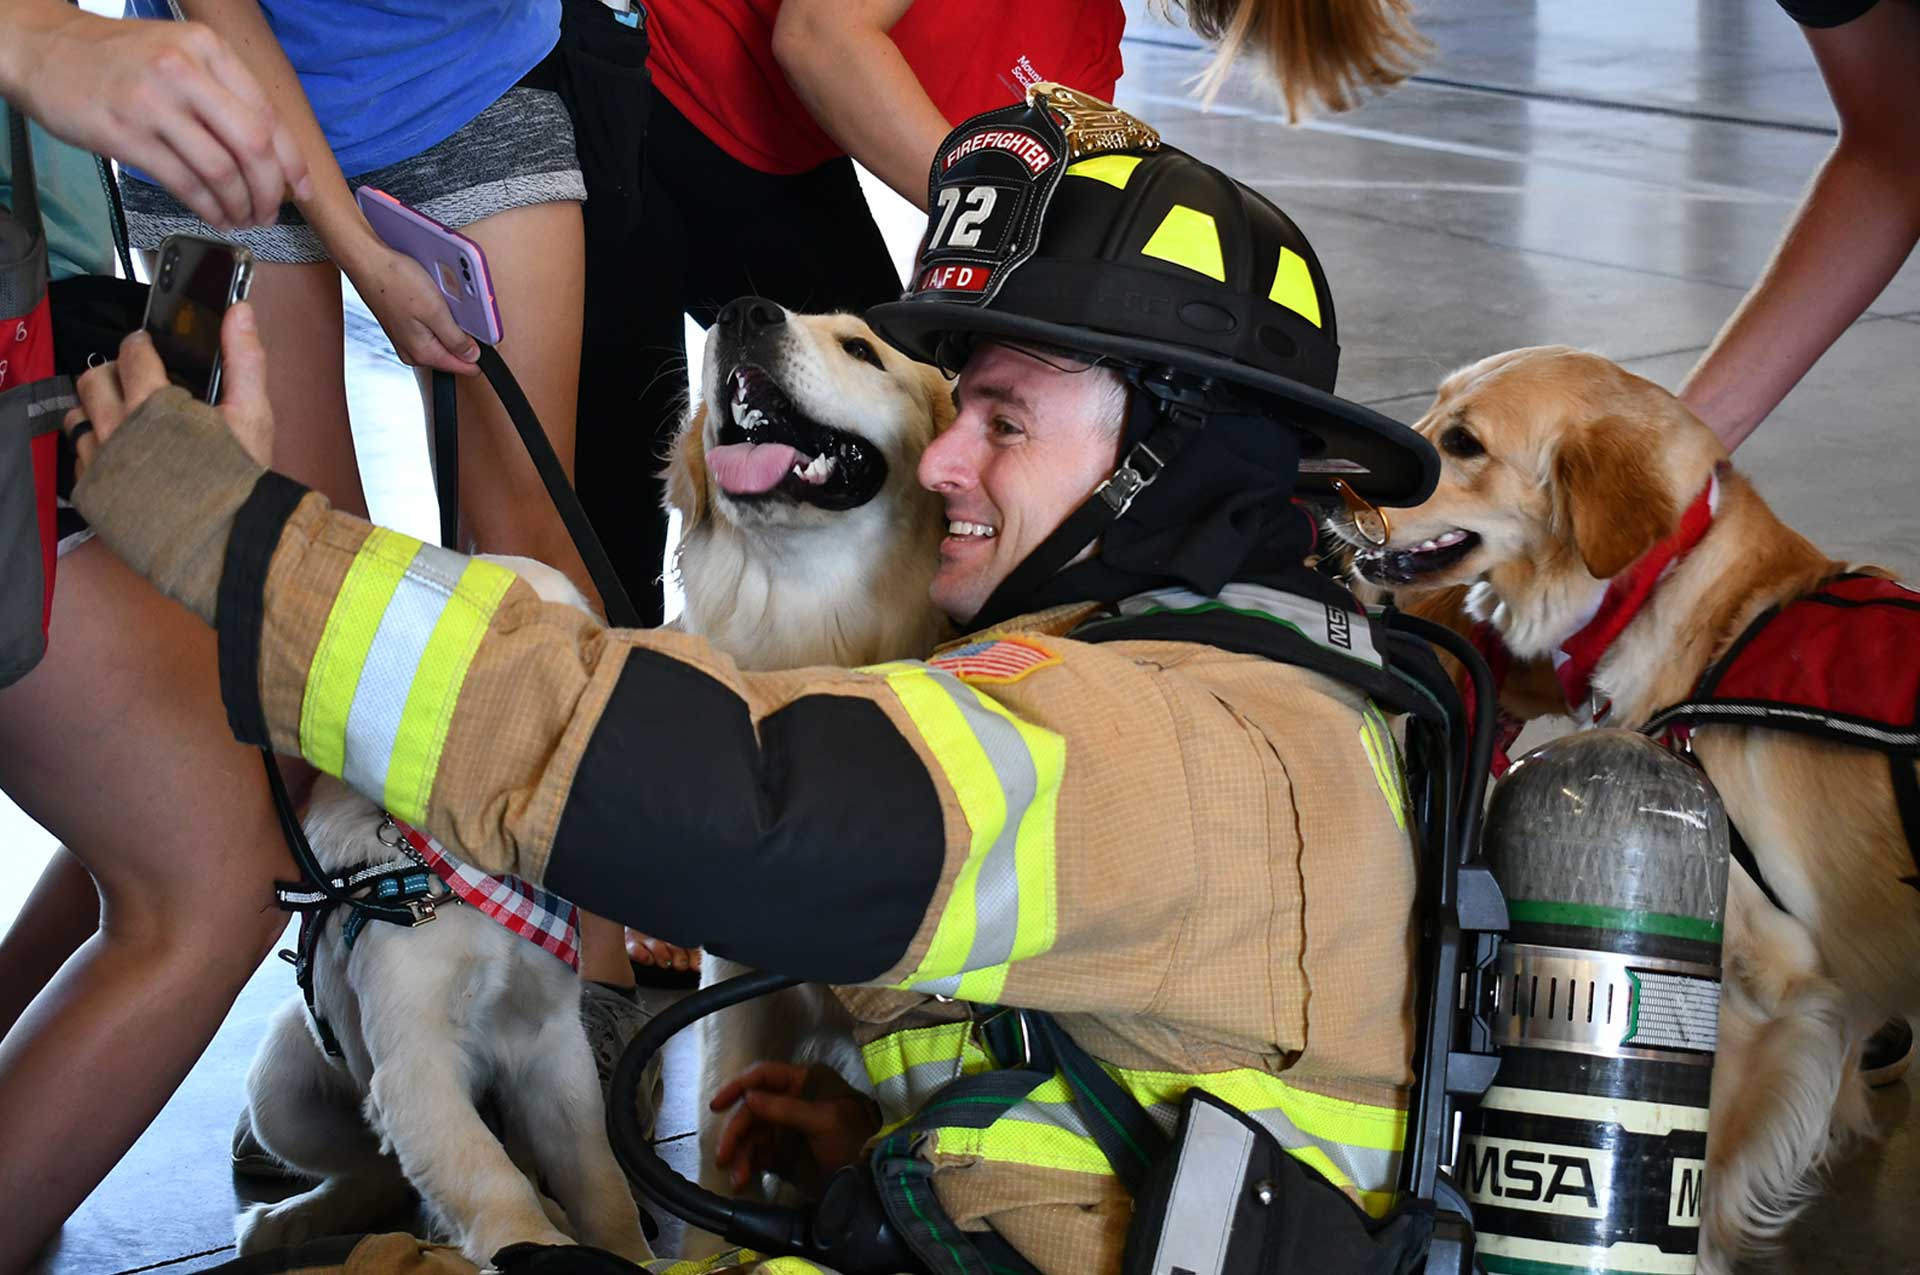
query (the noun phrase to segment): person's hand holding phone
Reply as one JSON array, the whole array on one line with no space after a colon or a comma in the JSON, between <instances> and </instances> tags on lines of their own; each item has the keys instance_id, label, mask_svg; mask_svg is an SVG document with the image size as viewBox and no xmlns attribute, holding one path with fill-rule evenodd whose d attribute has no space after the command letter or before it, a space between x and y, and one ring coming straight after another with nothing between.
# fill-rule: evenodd
<instances>
[{"instance_id":1,"label":"person's hand holding phone","mask_svg":"<svg viewBox=\"0 0 1920 1275\"><path fill-rule=\"evenodd\" d=\"M75 384L81 406L66 413L64 427L75 443L81 473L127 418L155 394L173 384L148 333L139 330L123 340L118 359L84 373ZM226 310L221 329L224 386L218 411L249 456L263 466L271 465L274 425L267 392L265 351L257 335L252 308L243 301Z\"/></svg>"},{"instance_id":2,"label":"person's hand holding phone","mask_svg":"<svg viewBox=\"0 0 1920 1275\"><path fill-rule=\"evenodd\" d=\"M364 302L377 318L403 363L461 374L477 373L478 344L458 325L440 291L426 271L410 257L387 246L369 231L368 242L353 260L340 263Z\"/></svg>"}]
</instances>

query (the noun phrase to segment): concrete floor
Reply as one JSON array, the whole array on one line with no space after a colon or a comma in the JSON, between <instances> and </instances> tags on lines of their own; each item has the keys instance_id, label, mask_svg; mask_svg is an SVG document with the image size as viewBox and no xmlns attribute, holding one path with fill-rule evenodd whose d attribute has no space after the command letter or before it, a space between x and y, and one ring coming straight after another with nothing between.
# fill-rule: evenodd
<instances>
[{"instance_id":1,"label":"concrete floor","mask_svg":"<svg viewBox=\"0 0 1920 1275\"><path fill-rule=\"evenodd\" d=\"M1796 27L1768 0L1614 0L1614 4L1433 0L1418 7L1437 52L1417 80L1349 115L1289 130L1249 76L1205 112L1185 94L1203 59L1184 32L1138 21L1128 37L1121 103L1158 126L1169 140L1257 185L1288 210L1311 238L1335 286L1344 352L1341 392L1411 421L1448 369L1507 346L1559 341L1595 349L1664 384L1677 384L1758 273L1798 194L1831 143L1832 113ZM1782 515L1836 555L1876 561L1919 577L1920 261L1912 261L1738 456ZM146 1136L86 1203L36 1270L42 1275L200 1269L229 1257L237 1192L225 1155L248 1058L271 1008L292 989L287 967L272 960L254 978L205 1058ZM1919 1270L1920 1220L1911 1206L1920 1177L1910 1081L1875 1098L1886 1139L1845 1159L1770 1271ZM375 511L389 522L431 534L433 519L411 384L362 315L350 340L357 418ZM44 859L48 839L9 809L0 811L0 925L9 919ZM692 1129L691 1054L684 1044L669 1059L664 1135ZM891 243L909 253L920 226L890 195L877 204ZM684 1162L692 1148L680 1137L671 1154Z\"/></svg>"}]
</instances>

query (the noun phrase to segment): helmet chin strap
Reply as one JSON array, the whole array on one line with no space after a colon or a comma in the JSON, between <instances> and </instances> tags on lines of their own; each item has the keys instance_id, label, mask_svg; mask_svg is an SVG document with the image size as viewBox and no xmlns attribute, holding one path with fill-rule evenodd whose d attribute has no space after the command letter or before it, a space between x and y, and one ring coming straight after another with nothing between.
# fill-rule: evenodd
<instances>
[{"instance_id":1,"label":"helmet chin strap","mask_svg":"<svg viewBox=\"0 0 1920 1275\"><path fill-rule=\"evenodd\" d=\"M1122 516L1145 489L1152 485L1220 409L1210 381L1167 370L1120 366L1131 387L1122 442L1130 444L1122 461L1102 483L1010 572L965 627L976 630L998 624L1032 609L1029 600Z\"/></svg>"}]
</instances>

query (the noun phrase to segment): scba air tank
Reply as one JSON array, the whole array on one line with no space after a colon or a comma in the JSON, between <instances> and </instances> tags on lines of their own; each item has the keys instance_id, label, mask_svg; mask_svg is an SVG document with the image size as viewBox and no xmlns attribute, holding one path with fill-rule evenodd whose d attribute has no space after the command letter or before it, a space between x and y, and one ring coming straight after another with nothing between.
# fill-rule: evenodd
<instances>
[{"instance_id":1,"label":"scba air tank","mask_svg":"<svg viewBox=\"0 0 1920 1275\"><path fill-rule=\"evenodd\" d=\"M1638 733L1608 730L1577 733L1549 744L1520 761L1495 789L1485 824L1486 856L1507 897L1512 925L1501 955L1493 1021L1502 1052L1496 1083L1465 1120L1458 1177L1474 1207L1479 1255L1489 1275L1601 1272L1688 1274L1696 1269L1709 1099L1717 1024L1729 839L1722 804L1703 774Z\"/></svg>"}]
</instances>

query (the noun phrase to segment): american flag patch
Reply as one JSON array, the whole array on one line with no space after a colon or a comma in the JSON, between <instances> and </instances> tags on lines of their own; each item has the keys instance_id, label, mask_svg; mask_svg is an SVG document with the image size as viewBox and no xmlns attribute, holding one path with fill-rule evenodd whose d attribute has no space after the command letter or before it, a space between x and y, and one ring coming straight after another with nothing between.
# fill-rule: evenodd
<instances>
[{"instance_id":1,"label":"american flag patch","mask_svg":"<svg viewBox=\"0 0 1920 1275\"><path fill-rule=\"evenodd\" d=\"M1038 669L1059 663L1060 656L1030 639L1002 638L967 643L945 650L927 661L929 666L951 674L967 682L1010 685Z\"/></svg>"},{"instance_id":2,"label":"american flag patch","mask_svg":"<svg viewBox=\"0 0 1920 1275\"><path fill-rule=\"evenodd\" d=\"M573 970L579 970L578 910L573 904L519 878L485 874L453 857L436 841L396 818L392 821L406 842L447 885L455 897L566 962Z\"/></svg>"}]
</instances>

